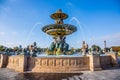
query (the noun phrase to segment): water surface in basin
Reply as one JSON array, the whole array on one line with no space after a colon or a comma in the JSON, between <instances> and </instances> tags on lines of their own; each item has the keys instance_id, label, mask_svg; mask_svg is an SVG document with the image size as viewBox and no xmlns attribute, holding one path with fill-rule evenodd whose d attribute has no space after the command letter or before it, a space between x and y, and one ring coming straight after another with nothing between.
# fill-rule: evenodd
<instances>
[{"instance_id":1,"label":"water surface in basin","mask_svg":"<svg viewBox=\"0 0 120 80\"><path fill-rule=\"evenodd\" d=\"M63 55L65 54L59 55L49 55L44 53L42 54L38 54L37 57L83 57L83 55L76 53L75 53L71 55Z\"/></svg>"}]
</instances>

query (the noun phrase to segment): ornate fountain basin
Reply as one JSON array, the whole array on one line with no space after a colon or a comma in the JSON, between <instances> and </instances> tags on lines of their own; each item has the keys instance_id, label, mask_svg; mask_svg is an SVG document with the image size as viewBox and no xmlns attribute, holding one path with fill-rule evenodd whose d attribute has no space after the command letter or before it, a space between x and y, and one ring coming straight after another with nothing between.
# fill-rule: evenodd
<instances>
[{"instance_id":1,"label":"ornate fountain basin","mask_svg":"<svg viewBox=\"0 0 120 80\"><path fill-rule=\"evenodd\" d=\"M77 29L74 25L66 24L49 24L51 25L47 25L42 28L42 32L43 31L48 34L52 36L62 36L71 34L77 30Z\"/></svg>"}]
</instances>

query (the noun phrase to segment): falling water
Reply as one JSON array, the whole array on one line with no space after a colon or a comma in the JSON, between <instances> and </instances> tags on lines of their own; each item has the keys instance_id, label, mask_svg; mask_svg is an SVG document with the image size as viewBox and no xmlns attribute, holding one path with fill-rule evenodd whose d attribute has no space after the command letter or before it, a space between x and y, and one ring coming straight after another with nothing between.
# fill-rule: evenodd
<instances>
[{"instance_id":1,"label":"falling water","mask_svg":"<svg viewBox=\"0 0 120 80\"><path fill-rule=\"evenodd\" d=\"M82 36L84 41L87 41L86 38L83 28L84 27L82 23L81 25L80 19L79 21L76 17L72 17L70 21L71 22L73 20L75 20L79 26L80 30L81 30ZM90 31L87 33L91 36L90 40L91 40L89 43L89 45L92 45L96 43L95 39L93 35L94 34L88 33L92 31ZM87 32L88 28L86 31Z\"/></svg>"},{"instance_id":2,"label":"falling water","mask_svg":"<svg viewBox=\"0 0 120 80\"><path fill-rule=\"evenodd\" d=\"M43 24L39 22L37 23L35 23L33 27L31 29L29 33L25 42L25 44L26 46L29 41L31 35L33 31L37 26L38 25L44 26L43 25Z\"/></svg>"},{"instance_id":3,"label":"falling water","mask_svg":"<svg viewBox=\"0 0 120 80\"><path fill-rule=\"evenodd\" d=\"M82 26L80 22L76 17L72 17L70 21L70 22L74 20L76 21L80 28L82 35L84 42L86 40L85 37L85 36Z\"/></svg>"}]
</instances>

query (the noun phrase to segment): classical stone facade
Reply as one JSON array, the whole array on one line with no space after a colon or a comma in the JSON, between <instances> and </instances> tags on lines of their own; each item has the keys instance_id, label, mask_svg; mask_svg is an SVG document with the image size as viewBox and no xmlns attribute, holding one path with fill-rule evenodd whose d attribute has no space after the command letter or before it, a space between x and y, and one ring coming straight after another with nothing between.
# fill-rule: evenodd
<instances>
[{"instance_id":1,"label":"classical stone facade","mask_svg":"<svg viewBox=\"0 0 120 80\"><path fill-rule=\"evenodd\" d=\"M91 71L102 70L102 68L107 67L113 67L118 66L117 59L117 58L116 54L110 53L112 54L105 55L107 56L93 55L89 55L81 57L33 57L20 55L14 56L9 56L1 54L0 57L0 66L1 68L4 67L8 68L13 69L16 71L23 72L27 71L36 72L72 72L76 71L91 70Z\"/></svg>"}]
</instances>

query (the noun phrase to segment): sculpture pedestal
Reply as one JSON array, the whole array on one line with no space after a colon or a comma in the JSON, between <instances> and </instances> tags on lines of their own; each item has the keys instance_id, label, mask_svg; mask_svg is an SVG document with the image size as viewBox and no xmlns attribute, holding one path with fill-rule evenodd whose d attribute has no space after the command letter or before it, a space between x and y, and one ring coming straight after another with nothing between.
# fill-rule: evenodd
<instances>
[{"instance_id":1,"label":"sculpture pedestal","mask_svg":"<svg viewBox=\"0 0 120 80\"><path fill-rule=\"evenodd\" d=\"M16 71L23 72L27 70L27 56L22 55L19 55L15 56L9 56L8 61L8 63L7 68L12 69L14 69Z\"/></svg>"},{"instance_id":2,"label":"sculpture pedestal","mask_svg":"<svg viewBox=\"0 0 120 80\"><path fill-rule=\"evenodd\" d=\"M0 68L5 68L8 62L8 56L4 54L0 54Z\"/></svg>"},{"instance_id":3,"label":"sculpture pedestal","mask_svg":"<svg viewBox=\"0 0 120 80\"><path fill-rule=\"evenodd\" d=\"M89 59L90 57L89 61L91 62L89 62L90 66L90 70L93 71L102 70L100 63L100 55L98 54L94 54L96 55L89 55Z\"/></svg>"},{"instance_id":4,"label":"sculpture pedestal","mask_svg":"<svg viewBox=\"0 0 120 80\"><path fill-rule=\"evenodd\" d=\"M106 54L109 55L111 57L111 61L112 67L118 67L119 66L118 63L117 54L113 52L111 53Z\"/></svg>"}]
</instances>

